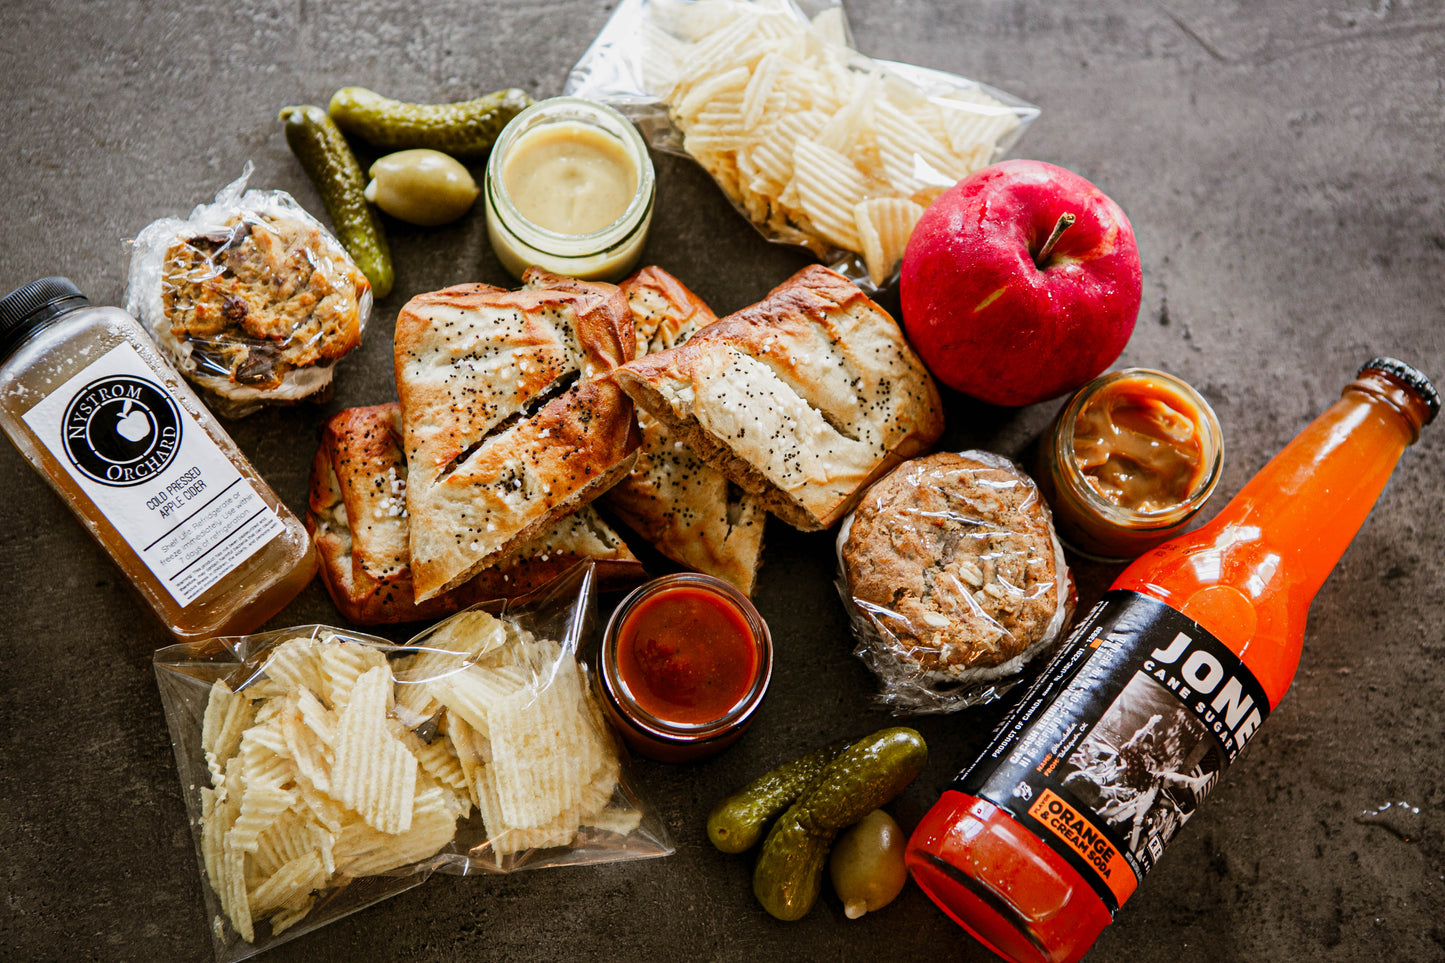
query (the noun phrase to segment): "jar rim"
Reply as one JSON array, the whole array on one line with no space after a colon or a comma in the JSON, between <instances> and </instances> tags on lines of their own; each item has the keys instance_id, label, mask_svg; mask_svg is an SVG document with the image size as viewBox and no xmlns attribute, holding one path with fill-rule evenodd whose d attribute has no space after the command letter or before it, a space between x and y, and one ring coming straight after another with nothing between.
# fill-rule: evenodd
<instances>
[{"instance_id":1,"label":"jar rim","mask_svg":"<svg viewBox=\"0 0 1445 963\"><path fill-rule=\"evenodd\" d=\"M1217 416L1207 400L1189 382L1161 370L1142 367L1131 367L1100 375L1076 391L1059 414L1055 429L1055 465L1061 467L1071 493L1107 522L1140 533L1173 528L1194 515L1211 496L1222 474L1224 449L1222 433ZM1185 499L1167 508L1147 511L1121 506L1107 499L1091 484L1074 456L1074 431L1078 416L1090 400L1103 389L1120 381L1147 379L1161 382L1181 394L1200 416L1192 419L1206 446L1202 452L1207 469Z\"/></svg>"},{"instance_id":2,"label":"jar rim","mask_svg":"<svg viewBox=\"0 0 1445 963\"><path fill-rule=\"evenodd\" d=\"M622 114L610 106L581 98L562 96L536 102L522 111L505 126L491 149L484 179L486 199L504 228L523 243L543 253L566 259L581 259L605 255L629 240L649 219L655 196L655 172L646 144L637 128ZM588 124L617 139L636 165L638 177L637 187L627 207L615 220L598 230L582 234L558 232L536 224L520 212L508 193L502 171L505 156L522 135L545 124L565 122Z\"/></svg>"},{"instance_id":3,"label":"jar rim","mask_svg":"<svg viewBox=\"0 0 1445 963\"><path fill-rule=\"evenodd\" d=\"M729 734L748 721L761 703L770 683L773 659L771 636L766 623L746 595L724 580L700 573L679 573L655 579L637 588L622 600L610 616L604 632L598 660L599 676L605 696L612 701L626 721L648 737L667 743L686 744L702 742ZM622 678L618 661L618 638L629 614L642 602L661 592L679 586L692 586L708 590L733 606L747 623L758 658L757 668L746 692L719 718L702 723L690 724L661 719L645 709L634 699Z\"/></svg>"}]
</instances>

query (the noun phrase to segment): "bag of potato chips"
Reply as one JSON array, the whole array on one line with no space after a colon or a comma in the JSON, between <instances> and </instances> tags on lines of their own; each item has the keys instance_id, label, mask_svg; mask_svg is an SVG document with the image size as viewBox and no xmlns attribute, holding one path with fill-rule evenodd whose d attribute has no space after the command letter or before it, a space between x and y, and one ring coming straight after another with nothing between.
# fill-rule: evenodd
<instances>
[{"instance_id":1,"label":"bag of potato chips","mask_svg":"<svg viewBox=\"0 0 1445 963\"><path fill-rule=\"evenodd\" d=\"M319 624L165 648L155 653L155 666L202 872L208 918L218 961L240 960L419 884L435 871L464 874L664 856L673 851L666 829L627 782L624 757L596 702L588 668L577 652L595 643L596 620L592 564L586 561L526 599L480 605L457 614L403 644Z\"/></svg>"},{"instance_id":2,"label":"bag of potato chips","mask_svg":"<svg viewBox=\"0 0 1445 963\"><path fill-rule=\"evenodd\" d=\"M598 37L570 73L565 93L610 104L633 119L655 148L692 157L708 171L734 204L768 240L802 247L867 290L876 290L894 279L908 238L927 204L960 179L1001 158L1039 113L1038 109L1000 91L950 73L868 58L856 51L839 0L622 0Z\"/></svg>"}]
</instances>

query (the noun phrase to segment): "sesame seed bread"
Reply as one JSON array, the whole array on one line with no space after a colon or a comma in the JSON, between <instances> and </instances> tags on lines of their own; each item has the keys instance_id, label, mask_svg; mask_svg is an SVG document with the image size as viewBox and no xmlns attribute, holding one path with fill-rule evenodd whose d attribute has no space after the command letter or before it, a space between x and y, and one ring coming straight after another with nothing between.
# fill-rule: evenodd
<instances>
[{"instance_id":1,"label":"sesame seed bread","mask_svg":"<svg viewBox=\"0 0 1445 963\"><path fill-rule=\"evenodd\" d=\"M762 301L711 324L681 345L631 361L617 372L618 381L639 406L668 426L677 438L739 486L759 497L766 509L799 530L829 528L851 508L862 489L903 460L925 450L943 431L943 417L938 389L894 320L853 284L826 268L810 265L779 286Z\"/></svg>"},{"instance_id":2,"label":"sesame seed bread","mask_svg":"<svg viewBox=\"0 0 1445 963\"><path fill-rule=\"evenodd\" d=\"M546 583L583 558L595 559L597 584L605 591L629 587L646 577L641 564L618 535L589 507L582 507L496 565L486 569L456 588L420 603L414 602L408 543L409 527L405 506L407 470L402 448L401 405L393 403L341 411L327 422L313 463L306 523L320 556L322 581L342 615L355 624L370 625L439 618L482 600L523 595Z\"/></svg>"},{"instance_id":3,"label":"sesame seed bread","mask_svg":"<svg viewBox=\"0 0 1445 963\"><path fill-rule=\"evenodd\" d=\"M748 595L754 587L767 514L756 497L742 491L685 446L665 424L640 409L636 413L644 445L632 472L603 496L604 502L627 524L669 558L689 568L724 579ZM637 357L671 348L717 319L706 304L669 273L657 267L646 267L620 283L637 325Z\"/></svg>"},{"instance_id":4,"label":"sesame seed bread","mask_svg":"<svg viewBox=\"0 0 1445 963\"><path fill-rule=\"evenodd\" d=\"M626 300L617 286L551 276L534 268L528 271L529 288L510 292L486 285L462 285L415 297L404 306L395 325L395 367L409 475L406 506L411 520L409 541L415 596L418 603L460 585L603 492L629 471L641 443L631 403L615 381L614 369L635 353L634 325Z\"/></svg>"}]
</instances>

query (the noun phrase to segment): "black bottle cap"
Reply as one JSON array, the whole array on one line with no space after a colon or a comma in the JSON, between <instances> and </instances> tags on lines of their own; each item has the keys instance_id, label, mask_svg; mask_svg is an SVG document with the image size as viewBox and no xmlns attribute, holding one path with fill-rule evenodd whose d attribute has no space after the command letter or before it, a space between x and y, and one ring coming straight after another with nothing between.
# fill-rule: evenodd
<instances>
[{"instance_id":1,"label":"black bottle cap","mask_svg":"<svg viewBox=\"0 0 1445 963\"><path fill-rule=\"evenodd\" d=\"M1425 374L1413 366L1394 358L1382 356L1373 358L1360 367L1356 378L1368 371L1376 371L1390 376L1416 393L1426 405L1428 413L1422 424L1429 424L1439 412L1441 405L1439 392Z\"/></svg>"},{"instance_id":2,"label":"black bottle cap","mask_svg":"<svg viewBox=\"0 0 1445 963\"><path fill-rule=\"evenodd\" d=\"M66 277L54 276L39 279L14 290L0 300L0 359L9 355L30 332L48 322L51 318L89 303L88 298Z\"/></svg>"}]
</instances>

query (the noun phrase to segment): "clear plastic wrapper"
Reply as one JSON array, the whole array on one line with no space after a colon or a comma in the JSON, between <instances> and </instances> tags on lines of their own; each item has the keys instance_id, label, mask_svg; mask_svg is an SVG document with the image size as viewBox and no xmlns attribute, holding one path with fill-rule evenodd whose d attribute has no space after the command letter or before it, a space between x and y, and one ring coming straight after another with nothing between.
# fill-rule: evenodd
<instances>
[{"instance_id":1,"label":"clear plastic wrapper","mask_svg":"<svg viewBox=\"0 0 1445 963\"><path fill-rule=\"evenodd\" d=\"M842 6L830 0L624 0L569 76L565 93L610 104L631 117L657 149L693 157L710 173L735 206L770 241L806 247L823 262L871 291L894 280L908 236L929 202L960 179L1003 156L1040 111L1000 91L946 72L867 58L854 50Z\"/></svg>"},{"instance_id":2,"label":"clear plastic wrapper","mask_svg":"<svg viewBox=\"0 0 1445 963\"><path fill-rule=\"evenodd\" d=\"M590 670L577 652L597 645L592 563L584 562L529 597L468 608L399 646L374 637L318 624L170 647L155 653L155 667L201 868L217 960L242 960L420 883L435 871L459 875L659 857L674 851L666 828L630 785L623 755L596 702Z\"/></svg>"},{"instance_id":3,"label":"clear plastic wrapper","mask_svg":"<svg viewBox=\"0 0 1445 963\"><path fill-rule=\"evenodd\" d=\"M986 451L935 454L905 462L867 490L858 507L843 522L837 540L839 587L856 638L855 652L880 679L880 701L898 714L948 712L998 699L1012 687L1026 664L1053 649L1067 629L1075 604L1074 586L1048 510L1034 482L1007 459Z\"/></svg>"},{"instance_id":4,"label":"clear plastic wrapper","mask_svg":"<svg viewBox=\"0 0 1445 963\"><path fill-rule=\"evenodd\" d=\"M187 378L207 391L209 403L224 417L242 417L265 404L327 399L336 361L359 345L373 302L370 284L339 242L285 191L245 190L252 168L249 162L240 178L223 188L211 203L197 206L187 219L167 218L150 223L133 242L125 308L144 323L160 346Z\"/></svg>"}]
</instances>

